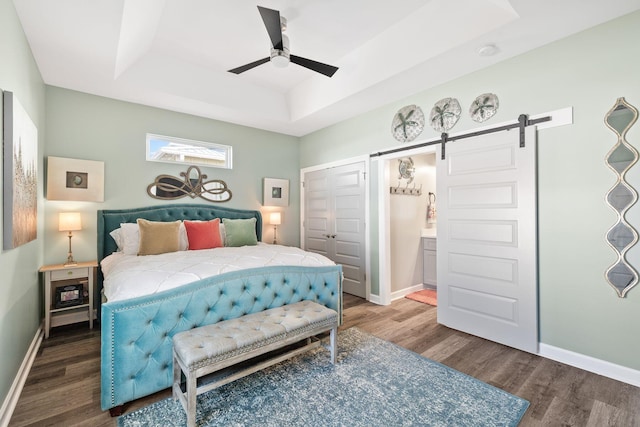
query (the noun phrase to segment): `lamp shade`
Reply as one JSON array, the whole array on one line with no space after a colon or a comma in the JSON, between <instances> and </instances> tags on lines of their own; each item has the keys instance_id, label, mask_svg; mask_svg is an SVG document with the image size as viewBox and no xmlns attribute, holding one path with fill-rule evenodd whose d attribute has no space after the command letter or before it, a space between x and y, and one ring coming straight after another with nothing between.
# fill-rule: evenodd
<instances>
[{"instance_id":1,"label":"lamp shade","mask_svg":"<svg viewBox=\"0 0 640 427\"><path fill-rule=\"evenodd\" d=\"M81 216L79 212L64 212L59 214L59 231L77 231L82 229Z\"/></svg>"},{"instance_id":2,"label":"lamp shade","mask_svg":"<svg viewBox=\"0 0 640 427\"><path fill-rule=\"evenodd\" d=\"M272 225L281 225L281 213L279 212L271 212L269 218L269 223Z\"/></svg>"}]
</instances>

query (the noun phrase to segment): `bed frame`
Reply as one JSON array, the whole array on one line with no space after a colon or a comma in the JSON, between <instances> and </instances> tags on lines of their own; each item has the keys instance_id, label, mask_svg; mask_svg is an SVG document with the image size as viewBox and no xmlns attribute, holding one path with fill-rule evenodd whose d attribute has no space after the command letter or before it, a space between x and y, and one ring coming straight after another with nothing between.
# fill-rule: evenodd
<instances>
[{"instance_id":1,"label":"bed frame","mask_svg":"<svg viewBox=\"0 0 640 427\"><path fill-rule=\"evenodd\" d=\"M172 383L172 336L178 332L305 300L315 301L337 311L342 320L342 267L337 265L320 267L279 266L257 268L221 274L153 295L140 297L128 300L103 303L100 308L101 328L101 406L103 410L109 409L112 416L122 414L125 403L170 387ZM173 204L121 210L98 210L98 262L116 250L116 245L109 233L125 222L135 222L137 218L159 221L256 218L256 236L261 241L262 231L262 218L259 211L236 209L194 204ZM98 290L102 291L102 273L98 273Z\"/></svg>"}]
</instances>

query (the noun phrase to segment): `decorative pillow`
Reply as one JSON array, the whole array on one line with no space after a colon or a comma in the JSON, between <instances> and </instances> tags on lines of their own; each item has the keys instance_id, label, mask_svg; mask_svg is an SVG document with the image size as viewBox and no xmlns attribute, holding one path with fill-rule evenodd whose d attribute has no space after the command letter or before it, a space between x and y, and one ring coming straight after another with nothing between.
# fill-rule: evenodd
<instances>
[{"instance_id":1,"label":"decorative pillow","mask_svg":"<svg viewBox=\"0 0 640 427\"><path fill-rule=\"evenodd\" d=\"M220 231L220 235L223 246L226 246L226 236L225 227L223 223L220 223L219 227Z\"/></svg>"},{"instance_id":2,"label":"decorative pillow","mask_svg":"<svg viewBox=\"0 0 640 427\"><path fill-rule=\"evenodd\" d=\"M120 223L121 227L112 231L110 234L116 243L119 251L127 255L137 255L139 247L140 241L139 227L137 223ZM179 232L179 249L177 250L183 251L188 249L188 240L186 230L183 224L181 222Z\"/></svg>"},{"instance_id":3,"label":"decorative pillow","mask_svg":"<svg viewBox=\"0 0 640 427\"><path fill-rule=\"evenodd\" d=\"M225 246L232 247L257 245L257 240L255 228L256 218L246 219L231 219L223 218L222 221L224 225L226 238L225 242Z\"/></svg>"},{"instance_id":4,"label":"decorative pillow","mask_svg":"<svg viewBox=\"0 0 640 427\"><path fill-rule=\"evenodd\" d=\"M218 218L208 221L184 221L184 225L186 229L186 233L188 237L189 246L189 250L209 249L223 246L220 230L220 219Z\"/></svg>"},{"instance_id":5,"label":"decorative pillow","mask_svg":"<svg viewBox=\"0 0 640 427\"><path fill-rule=\"evenodd\" d=\"M121 228L117 228L109 233L109 234L113 239L115 242L117 246L117 251L122 252L124 247L122 232Z\"/></svg>"},{"instance_id":6,"label":"decorative pillow","mask_svg":"<svg viewBox=\"0 0 640 427\"><path fill-rule=\"evenodd\" d=\"M137 219L137 223L139 227L140 241L138 255L153 255L178 251L179 247L179 232L181 221L167 222L156 222L143 219Z\"/></svg>"},{"instance_id":7,"label":"decorative pillow","mask_svg":"<svg viewBox=\"0 0 640 427\"><path fill-rule=\"evenodd\" d=\"M140 237L138 224L134 223L122 223L120 228L121 232L120 234L122 243L122 251L127 255L137 255L138 253Z\"/></svg>"}]
</instances>

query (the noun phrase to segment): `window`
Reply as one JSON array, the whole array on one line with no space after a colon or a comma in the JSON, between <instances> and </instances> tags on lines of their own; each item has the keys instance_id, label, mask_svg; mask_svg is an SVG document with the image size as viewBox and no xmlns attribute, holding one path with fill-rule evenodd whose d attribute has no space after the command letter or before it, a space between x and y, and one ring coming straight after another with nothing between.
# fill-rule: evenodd
<instances>
[{"instance_id":1,"label":"window","mask_svg":"<svg viewBox=\"0 0 640 427\"><path fill-rule=\"evenodd\" d=\"M152 161L189 164L229 169L232 169L232 147L230 146L207 142L197 141L173 137L150 134L146 134L146 161Z\"/></svg>"}]
</instances>

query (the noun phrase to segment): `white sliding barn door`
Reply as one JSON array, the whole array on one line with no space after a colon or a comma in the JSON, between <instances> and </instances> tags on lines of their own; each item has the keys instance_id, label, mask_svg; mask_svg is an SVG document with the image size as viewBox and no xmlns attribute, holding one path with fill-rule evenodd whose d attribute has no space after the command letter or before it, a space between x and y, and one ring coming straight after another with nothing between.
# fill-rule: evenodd
<instances>
[{"instance_id":1,"label":"white sliding barn door","mask_svg":"<svg viewBox=\"0 0 640 427\"><path fill-rule=\"evenodd\" d=\"M452 142L446 145L446 159L441 161L441 146L437 153L438 236L437 243L438 322L449 327L529 352L537 353L538 343L536 195L536 155L535 126L528 126L526 130L526 143L524 148L520 148L518 129L490 134Z\"/></svg>"}]
</instances>

